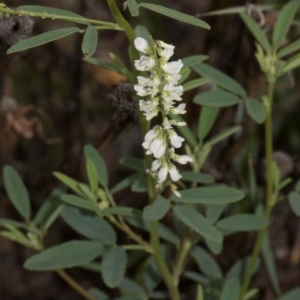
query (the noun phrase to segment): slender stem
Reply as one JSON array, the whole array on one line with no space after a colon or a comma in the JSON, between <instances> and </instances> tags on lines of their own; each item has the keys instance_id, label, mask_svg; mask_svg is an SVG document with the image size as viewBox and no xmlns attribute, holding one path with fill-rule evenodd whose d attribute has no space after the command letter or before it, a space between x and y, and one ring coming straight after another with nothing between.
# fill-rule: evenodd
<instances>
[{"instance_id":1,"label":"slender stem","mask_svg":"<svg viewBox=\"0 0 300 300\"><path fill-rule=\"evenodd\" d=\"M154 251L153 255L159 269L161 273L165 283L169 291L170 295L170 299L175 300L179 300L181 299L179 291L177 287L177 285L172 275L169 270L167 265L165 261L160 248L160 244L158 230L158 222L156 221L151 221L151 244Z\"/></svg>"},{"instance_id":2,"label":"slender stem","mask_svg":"<svg viewBox=\"0 0 300 300\"><path fill-rule=\"evenodd\" d=\"M153 251L150 244L143 240L141 236L138 235L134 232L131 229L127 224L123 223L121 223L114 218L110 218L110 222L114 224L117 227L124 232L135 241L142 246L145 251L150 253L154 252Z\"/></svg>"},{"instance_id":3,"label":"slender stem","mask_svg":"<svg viewBox=\"0 0 300 300\"><path fill-rule=\"evenodd\" d=\"M135 244L131 245L124 245L121 247L125 250L144 250L144 247L142 245L138 245Z\"/></svg>"},{"instance_id":4,"label":"slender stem","mask_svg":"<svg viewBox=\"0 0 300 300\"><path fill-rule=\"evenodd\" d=\"M6 7L1 7L1 4L0 6L0 13L9 14L21 15L24 16L39 17L44 19L47 18L54 20L55 19L60 20L64 20L77 23L89 25L90 24L103 26L107 26L108 28L120 30L121 29L118 25L114 23L97 20L92 19L88 19L84 17L80 17L80 16L76 17L66 16L53 14L45 13L44 12L40 13L32 11L19 9L13 9Z\"/></svg>"},{"instance_id":5,"label":"slender stem","mask_svg":"<svg viewBox=\"0 0 300 300\"><path fill-rule=\"evenodd\" d=\"M179 251L178 251L174 266L173 271L173 276L175 280L175 282L178 286L179 280L179 278L182 272L184 263L185 261L192 244L189 238L189 230L190 229L186 228L186 232L182 241Z\"/></svg>"},{"instance_id":6,"label":"slender stem","mask_svg":"<svg viewBox=\"0 0 300 300\"><path fill-rule=\"evenodd\" d=\"M274 91L275 84L275 80L270 80L269 87L268 97L267 118L265 124L265 145L266 167L266 197L265 210L264 217L269 221L272 210L274 204L273 199L273 178L272 174L273 146L273 139L272 116L272 106ZM242 300L245 295L247 291L258 259L260 252L262 244L267 228L265 227L259 231L258 235L256 239L251 258L249 265L247 269L241 291L240 298Z\"/></svg>"},{"instance_id":7,"label":"slender stem","mask_svg":"<svg viewBox=\"0 0 300 300\"><path fill-rule=\"evenodd\" d=\"M56 272L62 279L66 282L75 290L85 298L89 300L98 300L95 298L79 284L63 270L61 269L57 269Z\"/></svg>"}]
</instances>

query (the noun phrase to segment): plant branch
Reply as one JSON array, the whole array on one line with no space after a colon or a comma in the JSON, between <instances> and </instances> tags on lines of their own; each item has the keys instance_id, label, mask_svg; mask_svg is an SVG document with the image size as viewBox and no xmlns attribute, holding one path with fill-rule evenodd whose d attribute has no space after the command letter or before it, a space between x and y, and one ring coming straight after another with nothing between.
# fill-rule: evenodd
<instances>
[{"instance_id":1,"label":"plant branch","mask_svg":"<svg viewBox=\"0 0 300 300\"><path fill-rule=\"evenodd\" d=\"M54 271L66 282L75 290L86 299L91 300L98 300L95 298L86 290L78 283L63 270L62 269L58 269Z\"/></svg>"},{"instance_id":2,"label":"plant branch","mask_svg":"<svg viewBox=\"0 0 300 300\"><path fill-rule=\"evenodd\" d=\"M273 198L273 177L272 172L273 150L273 139L272 116L272 105L274 93L275 84L275 80L270 80L269 83L268 101L267 114L267 118L265 124L265 145L266 167L266 197L265 210L264 217L268 220L270 220L270 217L274 203ZM240 298L242 300L247 291L258 259L265 234L267 230L267 226L259 231L258 235L256 239L249 266L247 269L241 291Z\"/></svg>"}]
</instances>

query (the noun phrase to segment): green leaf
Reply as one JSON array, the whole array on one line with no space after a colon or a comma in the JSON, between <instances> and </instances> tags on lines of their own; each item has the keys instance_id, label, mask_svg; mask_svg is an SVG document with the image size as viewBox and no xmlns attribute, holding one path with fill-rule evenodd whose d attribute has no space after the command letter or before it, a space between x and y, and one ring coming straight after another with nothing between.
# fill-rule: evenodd
<instances>
[{"instance_id":1,"label":"green leaf","mask_svg":"<svg viewBox=\"0 0 300 300\"><path fill-rule=\"evenodd\" d=\"M116 65L109 62L107 62L103 60L89 57L90 58L86 57L82 59L87 62L95 65L102 68L112 71L117 73L122 74L122 72Z\"/></svg>"},{"instance_id":2,"label":"green leaf","mask_svg":"<svg viewBox=\"0 0 300 300\"><path fill-rule=\"evenodd\" d=\"M179 81L178 80L178 84L182 84L189 76L191 72L191 69L187 67L183 67L185 68L182 68L180 72L179 73L179 74L181 77Z\"/></svg>"},{"instance_id":3,"label":"green leaf","mask_svg":"<svg viewBox=\"0 0 300 300\"><path fill-rule=\"evenodd\" d=\"M182 178L182 180L193 182L195 182L203 184L210 184L214 182L214 179L212 175L199 172L185 171L186 172L181 172Z\"/></svg>"},{"instance_id":4,"label":"green leaf","mask_svg":"<svg viewBox=\"0 0 300 300\"><path fill-rule=\"evenodd\" d=\"M197 65L208 59L208 56L204 55L192 55L194 56L190 56L182 59L182 64L183 62L184 67L190 67L196 65Z\"/></svg>"},{"instance_id":5,"label":"green leaf","mask_svg":"<svg viewBox=\"0 0 300 300\"><path fill-rule=\"evenodd\" d=\"M41 228L43 231L47 231L56 220L59 216L65 205L66 204L60 204L60 205L56 207L54 211L50 214L48 218Z\"/></svg>"},{"instance_id":6,"label":"green leaf","mask_svg":"<svg viewBox=\"0 0 300 300\"><path fill-rule=\"evenodd\" d=\"M212 240L205 238L204 237L204 241L210 251L216 255L220 254L222 250L223 246L223 244L221 243L216 242Z\"/></svg>"},{"instance_id":7,"label":"green leaf","mask_svg":"<svg viewBox=\"0 0 300 300\"><path fill-rule=\"evenodd\" d=\"M270 241L269 235L270 234L266 233L262 244L262 254L264 261L266 267L268 272L269 277L275 291L276 291L276 295L280 295L281 291L277 274L275 262Z\"/></svg>"},{"instance_id":8,"label":"green leaf","mask_svg":"<svg viewBox=\"0 0 300 300\"><path fill-rule=\"evenodd\" d=\"M89 57L93 55L95 53L98 41L98 34L97 30L95 26L89 25L85 31L82 44L82 51L85 57Z\"/></svg>"},{"instance_id":9,"label":"green leaf","mask_svg":"<svg viewBox=\"0 0 300 300\"><path fill-rule=\"evenodd\" d=\"M108 176L107 172L106 165L103 159L95 148L91 145L88 144L84 146L84 155L86 159L91 159L93 162L96 168L98 176L98 180L101 185L106 186L108 185Z\"/></svg>"},{"instance_id":10,"label":"green leaf","mask_svg":"<svg viewBox=\"0 0 300 300\"><path fill-rule=\"evenodd\" d=\"M265 49L267 53L272 53L272 48L266 36L254 19L244 13L241 13L240 15L242 19L250 31L261 46Z\"/></svg>"},{"instance_id":11,"label":"green leaf","mask_svg":"<svg viewBox=\"0 0 300 300\"><path fill-rule=\"evenodd\" d=\"M145 176L144 173L136 173L122 180L115 186L111 189L111 193L113 194L118 192L128 187L137 179Z\"/></svg>"},{"instance_id":12,"label":"green leaf","mask_svg":"<svg viewBox=\"0 0 300 300\"><path fill-rule=\"evenodd\" d=\"M63 187L59 187L55 189L51 192L51 193L46 199L36 214L33 221L36 226L42 225L43 228L43 222L44 224L53 212L59 205L61 202L60 198L64 193L66 189Z\"/></svg>"},{"instance_id":13,"label":"green leaf","mask_svg":"<svg viewBox=\"0 0 300 300\"><path fill-rule=\"evenodd\" d=\"M294 56L286 62L281 72L281 74L287 73L288 72L300 66L300 53Z\"/></svg>"},{"instance_id":14,"label":"green leaf","mask_svg":"<svg viewBox=\"0 0 300 300\"><path fill-rule=\"evenodd\" d=\"M61 214L64 221L72 228L83 236L93 240L98 240L107 245L111 245L116 243L116 234L114 230L108 222L99 216L94 213L79 209L79 208L67 205L64 208Z\"/></svg>"},{"instance_id":15,"label":"green leaf","mask_svg":"<svg viewBox=\"0 0 300 300\"><path fill-rule=\"evenodd\" d=\"M137 37L141 37L145 39L148 43L150 46L152 42L151 40L151 36L148 30L145 26L141 25L137 25L134 30L136 34Z\"/></svg>"},{"instance_id":16,"label":"green leaf","mask_svg":"<svg viewBox=\"0 0 300 300\"><path fill-rule=\"evenodd\" d=\"M215 241L221 243L223 239L222 234L212 226L208 220L202 215L196 211L184 205L176 205L173 209L175 213L182 222L189 227L198 233L207 238Z\"/></svg>"},{"instance_id":17,"label":"green leaf","mask_svg":"<svg viewBox=\"0 0 300 300\"><path fill-rule=\"evenodd\" d=\"M149 3L142 2L141 1L140 6L152 11L153 11L171 18L175 19L175 20L183 22L196 26L206 29L210 29L210 25L203 21L192 16L167 8L163 6L158 5Z\"/></svg>"},{"instance_id":18,"label":"green leaf","mask_svg":"<svg viewBox=\"0 0 300 300\"><path fill-rule=\"evenodd\" d=\"M148 183L146 175L135 180L131 186L131 190L134 192L141 193L147 192L148 190Z\"/></svg>"},{"instance_id":19,"label":"green leaf","mask_svg":"<svg viewBox=\"0 0 300 300\"><path fill-rule=\"evenodd\" d=\"M142 211L138 209L129 207L125 207L117 206L118 207L113 207L107 208L101 212L106 216L109 215L114 214L122 216L135 217L143 218L142 217Z\"/></svg>"},{"instance_id":20,"label":"green leaf","mask_svg":"<svg viewBox=\"0 0 300 300\"><path fill-rule=\"evenodd\" d=\"M123 278L119 285L118 284L118 288L131 294L138 295L145 295L146 293L145 289L138 284L134 281L127 278Z\"/></svg>"},{"instance_id":21,"label":"green leaf","mask_svg":"<svg viewBox=\"0 0 300 300\"><path fill-rule=\"evenodd\" d=\"M216 107L208 106L204 106L201 108L200 119L199 117L198 128L198 136L200 140L203 140L207 136L211 129L213 125L214 124L219 111L220 110Z\"/></svg>"},{"instance_id":22,"label":"green leaf","mask_svg":"<svg viewBox=\"0 0 300 300\"><path fill-rule=\"evenodd\" d=\"M300 216L300 194L296 192L293 191L289 193L288 198L290 206L293 212L298 216Z\"/></svg>"},{"instance_id":23,"label":"green leaf","mask_svg":"<svg viewBox=\"0 0 300 300\"><path fill-rule=\"evenodd\" d=\"M256 122L260 124L264 122L266 119L266 112L264 107L261 102L256 99L252 98L247 98L246 97L245 102L246 109L250 117Z\"/></svg>"},{"instance_id":24,"label":"green leaf","mask_svg":"<svg viewBox=\"0 0 300 300\"><path fill-rule=\"evenodd\" d=\"M29 220L31 215L30 202L29 195L27 189L18 173L12 166L6 165L3 169L3 179L5 190L8 195L11 202L16 209L19 213L24 219Z\"/></svg>"},{"instance_id":25,"label":"green leaf","mask_svg":"<svg viewBox=\"0 0 300 300\"><path fill-rule=\"evenodd\" d=\"M119 284L123 278L125 271L127 260L127 256L125 250L121 247L112 247L107 250L104 254L101 266L102 276L104 282L108 287L113 288L119 285Z\"/></svg>"},{"instance_id":26,"label":"green leaf","mask_svg":"<svg viewBox=\"0 0 300 300\"><path fill-rule=\"evenodd\" d=\"M68 187L74 191L78 194L82 196L84 196L84 194L80 188L79 189L79 185L80 183L78 182L66 175L58 172L53 172L54 176L57 178Z\"/></svg>"},{"instance_id":27,"label":"green leaf","mask_svg":"<svg viewBox=\"0 0 300 300\"><path fill-rule=\"evenodd\" d=\"M127 167L136 171L143 172L145 172L146 166L145 168L145 163L143 159L131 157L123 157L119 159L119 163L122 165Z\"/></svg>"},{"instance_id":28,"label":"green leaf","mask_svg":"<svg viewBox=\"0 0 300 300\"><path fill-rule=\"evenodd\" d=\"M238 214L227 217L219 221L216 225L216 227L222 230L227 230L237 232L259 230L267 226L268 225L268 221L262 217L256 215L244 213L245 214Z\"/></svg>"},{"instance_id":29,"label":"green leaf","mask_svg":"<svg viewBox=\"0 0 300 300\"><path fill-rule=\"evenodd\" d=\"M219 133L215 136L206 142L206 145L212 146L216 144L225 139L231 135L232 135L236 133L241 130L241 126L233 126L233 127L226 129Z\"/></svg>"},{"instance_id":30,"label":"green leaf","mask_svg":"<svg viewBox=\"0 0 300 300\"><path fill-rule=\"evenodd\" d=\"M130 295L126 295L128 296L117 297L119 298L115 298L112 300L143 300L145 299L144 296Z\"/></svg>"},{"instance_id":31,"label":"green leaf","mask_svg":"<svg viewBox=\"0 0 300 300\"><path fill-rule=\"evenodd\" d=\"M241 287L240 283L236 278L225 281L221 295L221 296L220 300L238 300Z\"/></svg>"},{"instance_id":32,"label":"green leaf","mask_svg":"<svg viewBox=\"0 0 300 300\"><path fill-rule=\"evenodd\" d=\"M203 285L208 285L210 283L209 279L205 277L199 273L191 271L187 271L182 275L187 278L194 281L202 284Z\"/></svg>"},{"instance_id":33,"label":"green leaf","mask_svg":"<svg viewBox=\"0 0 300 300\"><path fill-rule=\"evenodd\" d=\"M273 31L272 38L272 43L274 48L277 49L281 44L283 40L286 36L288 32L294 17L297 11L298 5L298 4L292 1L291 1L283 7L277 20Z\"/></svg>"},{"instance_id":34,"label":"green leaf","mask_svg":"<svg viewBox=\"0 0 300 300\"><path fill-rule=\"evenodd\" d=\"M69 11L51 7L35 5L23 5L25 6L20 6L16 8L19 10L26 11L28 12L43 13L60 16L75 18L79 18L85 20L86 20L86 18L82 16L75 13Z\"/></svg>"},{"instance_id":35,"label":"green leaf","mask_svg":"<svg viewBox=\"0 0 300 300\"><path fill-rule=\"evenodd\" d=\"M130 11L131 15L132 16L137 17L135 16L139 16L139 8L137 2L134 0L127 0L128 7Z\"/></svg>"},{"instance_id":36,"label":"green leaf","mask_svg":"<svg viewBox=\"0 0 300 300\"><path fill-rule=\"evenodd\" d=\"M202 76L209 79L217 85L242 97L246 97L246 92L244 88L236 81L230 77L226 74L206 64L198 64L200 65L193 66L193 69Z\"/></svg>"},{"instance_id":37,"label":"green leaf","mask_svg":"<svg viewBox=\"0 0 300 300\"><path fill-rule=\"evenodd\" d=\"M198 79L192 80L188 82L183 85L183 89L185 92L191 90L195 88L197 88L209 82L211 80L204 78L200 78Z\"/></svg>"},{"instance_id":38,"label":"green leaf","mask_svg":"<svg viewBox=\"0 0 300 300\"><path fill-rule=\"evenodd\" d=\"M70 194L66 194L62 196L61 199L62 200L67 203L77 207L81 208L95 212L102 213L99 207L94 203L82 198Z\"/></svg>"},{"instance_id":39,"label":"green leaf","mask_svg":"<svg viewBox=\"0 0 300 300\"><path fill-rule=\"evenodd\" d=\"M171 207L170 203L166 201L166 200L162 198L157 198L152 204L145 207L143 211L143 217L150 220L159 220L163 218L167 213Z\"/></svg>"},{"instance_id":40,"label":"green leaf","mask_svg":"<svg viewBox=\"0 0 300 300\"><path fill-rule=\"evenodd\" d=\"M199 94L194 97L193 102L200 105L216 107L226 107L235 105L241 102L240 98L234 94L225 91L219 90L212 90L207 92Z\"/></svg>"},{"instance_id":41,"label":"green leaf","mask_svg":"<svg viewBox=\"0 0 300 300\"><path fill-rule=\"evenodd\" d=\"M87 159L86 166L88 176L90 185L90 188L93 193L96 193L98 189L98 184L97 171L95 166L92 160L91 159Z\"/></svg>"},{"instance_id":42,"label":"green leaf","mask_svg":"<svg viewBox=\"0 0 300 300\"><path fill-rule=\"evenodd\" d=\"M156 289L162 281L162 276L160 271L155 261L154 257L148 257L141 268L145 269L142 278L142 282L145 287L148 291L152 291ZM169 253L165 243L164 245L161 245L161 251L164 259L167 260L168 258Z\"/></svg>"},{"instance_id":43,"label":"green leaf","mask_svg":"<svg viewBox=\"0 0 300 300\"><path fill-rule=\"evenodd\" d=\"M58 269L71 268L89 262L93 260L99 256L103 250L103 247L101 243L94 241L70 241L48 249L44 251L34 255L27 259L23 267L30 270L54 270Z\"/></svg>"},{"instance_id":44,"label":"green leaf","mask_svg":"<svg viewBox=\"0 0 300 300\"><path fill-rule=\"evenodd\" d=\"M300 48L300 39L299 39L294 42L283 48L277 53L277 57L280 58L281 58L294 52L299 50Z\"/></svg>"},{"instance_id":45,"label":"green leaf","mask_svg":"<svg viewBox=\"0 0 300 300\"><path fill-rule=\"evenodd\" d=\"M183 126L179 126L178 129L189 144L193 147L195 147L197 144L197 142L193 134L187 125ZM182 122L184 121L182 117L181 116L172 114L171 117L174 121L175 120Z\"/></svg>"},{"instance_id":46,"label":"green leaf","mask_svg":"<svg viewBox=\"0 0 300 300\"><path fill-rule=\"evenodd\" d=\"M215 279L222 279L223 275L220 267L210 254L201 247L200 246L196 246L194 247L193 247L190 253L191 255L195 260L200 271L205 275L210 278Z\"/></svg>"},{"instance_id":47,"label":"green leaf","mask_svg":"<svg viewBox=\"0 0 300 300\"><path fill-rule=\"evenodd\" d=\"M102 291L96 288L91 288L87 290L89 291L88 292L97 300L108 300L110 299L109 296Z\"/></svg>"},{"instance_id":48,"label":"green leaf","mask_svg":"<svg viewBox=\"0 0 300 300\"><path fill-rule=\"evenodd\" d=\"M207 187L201 187L184 190L180 190L181 196L180 198L173 194L171 197L172 200L176 202L183 203L212 204L216 205L236 202L242 199L246 195L242 191L237 189L225 186L221 186Z\"/></svg>"},{"instance_id":49,"label":"green leaf","mask_svg":"<svg viewBox=\"0 0 300 300\"><path fill-rule=\"evenodd\" d=\"M12 46L7 50L7 54L9 54L20 51L39 46L59 39L72 34L80 31L80 28L74 27L67 27L69 28L65 28L49 31L45 33L40 34L18 42Z\"/></svg>"},{"instance_id":50,"label":"green leaf","mask_svg":"<svg viewBox=\"0 0 300 300\"><path fill-rule=\"evenodd\" d=\"M289 291L283 295L276 299L277 300L293 300L300 299L300 288L298 287L299 288L295 288Z\"/></svg>"},{"instance_id":51,"label":"green leaf","mask_svg":"<svg viewBox=\"0 0 300 300\"><path fill-rule=\"evenodd\" d=\"M0 218L0 227L2 227L7 224L13 226L17 228L26 229L28 228L26 224L21 222L16 221L9 219L4 218Z\"/></svg>"},{"instance_id":52,"label":"green leaf","mask_svg":"<svg viewBox=\"0 0 300 300\"><path fill-rule=\"evenodd\" d=\"M220 218L227 205L225 204L221 204L223 205L207 205L207 207L205 213L206 218L213 224Z\"/></svg>"}]
</instances>

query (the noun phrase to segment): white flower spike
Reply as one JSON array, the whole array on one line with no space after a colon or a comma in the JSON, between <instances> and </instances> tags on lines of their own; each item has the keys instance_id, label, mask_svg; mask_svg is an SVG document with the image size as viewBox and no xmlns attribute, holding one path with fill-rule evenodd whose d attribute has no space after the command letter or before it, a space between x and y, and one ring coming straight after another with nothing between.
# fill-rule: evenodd
<instances>
[{"instance_id":1,"label":"white flower spike","mask_svg":"<svg viewBox=\"0 0 300 300\"><path fill-rule=\"evenodd\" d=\"M160 113L163 115L163 121L161 125L157 125L146 134L142 145L146 151L147 155L153 155L155 159L152 164L151 171L157 174L158 187L160 186L168 179L168 174L172 181L178 181L181 177L174 163L185 164L192 162L192 158L186 155L176 155L174 148L180 148L184 140L174 131L174 126L184 126L186 122L181 122L170 119L168 113L177 114L184 114L186 111L184 102L175 107L176 101L182 101L183 87L177 84L181 77L179 73L183 65L181 60L169 62L168 61L174 53L175 47L162 41L154 41L154 45L150 47L145 39L138 37L134 42L136 49L146 55L142 55L139 60L135 60L135 66L138 71L148 72L148 76L137 76L138 83L133 87L139 96L143 97L147 96L148 100L140 100L139 105L140 109L143 113L148 121L155 117ZM174 189L172 191L179 196L180 195L173 184Z\"/></svg>"}]
</instances>

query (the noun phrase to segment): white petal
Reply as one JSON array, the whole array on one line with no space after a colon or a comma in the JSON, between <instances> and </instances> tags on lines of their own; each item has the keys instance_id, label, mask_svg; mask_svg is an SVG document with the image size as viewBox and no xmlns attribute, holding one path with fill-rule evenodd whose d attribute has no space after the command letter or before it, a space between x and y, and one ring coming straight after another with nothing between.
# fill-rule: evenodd
<instances>
[{"instance_id":1,"label":"white petal","mask_svg":"<svg viewBox=\"0 0 300 300\"><path fill-rule=\"evenodd\" d=\"M153 129L152 129L146 133L145 138L144 137L145 141L149 141L150 142L157 137L158 133L158 131L157 133L154 127Z\"/></svg>"},{"instance_id":2,"label":"white petal","mask_svg":"<svg viewBox=\"0 0 300 300\"><path fill-rule=\"evenodd\" d=\"M181 155L183 156L178 156L176 160L178 163L182 164L186 164L188 162L192 162L193 160L192 158L187 155Z\"/></svg>"},{"instance_id":3,"label":"white petal","mask_svg":"<svg viewBox=\"0 0 300 300\"><path fill-rule=\"evenodd\" d=\"M172 145L176 148L180 148L182 145L182 143L184 140L185 139L177 135L178 134L171 130L168 131L169 135L169 139L170 139Z\"/></svg>"},{"instance_id":4,"label":"white petal","mask_svg":"<svg viewBox=\"0 0 300 300\"><path fill-rule=\"evenodd\" d=\"M176 47L170 44L168 44L160 40L155 40L155 43L160 47L167 49L173 49Z\"/></svg>"},{"instance_id":5,"label":"white petal","mask_svg":"<svg viewBox=\"0 0 300 300\"><path fill-rule=\"evenodd\" d=\"M172 75L174 74L178 74L181 69L183 66L183 64L181 60L177 60L179 61L174 61L169 63L167 62L162 62L161 66L164 71L165 72Z\"/></svg>"},{"instance_id":6,"label":"white petal","mask_svg":"<svg viewBox=\"0 0 300 300\"><path fill-rule=\"evenodd\" d=\"M138 51L142 52L148 54L146 53L150 54L151 52L151 50L147 42L144 38L138 37L134 40L134 42L135 46Z\"/></svg>"},{"instance_id":7,"label":"white petal","mask_svg":"<svg viewBox=\"0 0 300 300\"><path fill-rule=\"evenodd\" d=\"M151 171L155 172L156 171L160 168L161 164L159 161L160 160L154 160L152 163Z\"/></svg>"},{"instance_id":8,"label":"white petal","mask_svg":"<svg viewBox=\"0 0 300 300\"><path fill-rule=\"evenodd\" d=\"M177 181L182 177L179 173L177 169L174 165L170 165L172 166L169 166L169 172L170 176L173 181Z\"/></svg>"},{"instance_id":9,"label":"white petal","mask_svg":"<svg viewBox=\"0 0 300 300\"><path fill-rule=\"evenodd\" d=\"M167 177L168 172L168 168L169 167L165 166L161 168L158 173L158 182L161 183L165 181Z\"/></svg>"}]
</instances>

